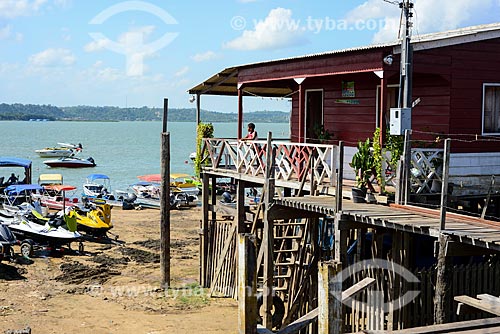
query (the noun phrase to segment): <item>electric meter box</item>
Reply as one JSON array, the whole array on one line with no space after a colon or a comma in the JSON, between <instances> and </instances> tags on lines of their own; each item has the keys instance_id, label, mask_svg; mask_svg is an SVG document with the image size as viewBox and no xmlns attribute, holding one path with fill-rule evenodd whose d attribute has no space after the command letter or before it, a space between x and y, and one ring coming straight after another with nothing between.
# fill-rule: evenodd
<instances>
[{"instance_id":1,"label":"electric meter box","mask_svg":"<svg viewBox=\"0 0 500 334\"><path fill-rule=\"evenodd\" d=\"M411 128L411 114L412 108L390 108L390 135L404 135L406 130Z\"/></svg>"}]
</instances>

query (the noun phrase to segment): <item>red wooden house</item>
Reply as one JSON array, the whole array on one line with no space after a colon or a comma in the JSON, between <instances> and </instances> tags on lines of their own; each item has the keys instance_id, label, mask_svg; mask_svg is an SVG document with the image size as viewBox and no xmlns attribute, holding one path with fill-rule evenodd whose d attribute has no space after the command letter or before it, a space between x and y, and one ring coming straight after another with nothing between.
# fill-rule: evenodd
<instances>
[{"instance_id":1,"label":"red wooden house","mask_svg":"<svg viewBox=\"0 0 500 334\"><path fill-rule=\"evenodd\" d=\"M238 96L239 117L238 132L240 138L243 125L243 100L245 96L284 97L292 99L291 122L291 142L311 142L315 138L314 127L320 125L334 134L334 142L342 140L352 148L345 151L349 162L357 141L373 137L374 130L380 126L384 128L388 125L389 108L397 105L400 47L398 41L391 43L361 47L243 65L227 68L192 89L188 93L197 95L198 109L201 94ZM437 137L449 137L453 139L452 148L451 174L457 177L473 176L471 185L481 183L480 176L500 174L500 141L496 141L500 133L500 23L496 23L413 37L413 99L415 105L412 112L413 139L431 141ZM455 179L463 185L465 179Z\"/></svg>"}]
</instances>

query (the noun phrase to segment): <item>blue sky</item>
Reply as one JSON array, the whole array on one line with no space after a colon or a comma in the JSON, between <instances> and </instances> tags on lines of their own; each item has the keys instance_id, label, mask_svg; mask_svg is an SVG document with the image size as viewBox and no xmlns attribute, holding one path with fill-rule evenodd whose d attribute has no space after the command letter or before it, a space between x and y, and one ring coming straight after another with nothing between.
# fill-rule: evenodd
<instances>
[{"instance_id":1,"label":"blue sky","mask_svg":"<svg viewBox=\"0 0 500 334\"><path fill-rule=\"evenodd\" d=\"M0 0L0 102L47 104L61 106L84 105L143 106L162 106L163 97L169 97L171 107L191 107L187 90L219 71L229 66L393 40L397 37L398 7L381 0L316 1L294 0L223 0L217 1L183 0L116 1L112 0ZM414 35L497 21L500 13L500 0L415 0ZM291 107L288 101L253 98L245 98L245 110L287 110ZM203 97L202 108L227 112L235 111L237 104L236 98Z\"/></svg>"}]
</instances>

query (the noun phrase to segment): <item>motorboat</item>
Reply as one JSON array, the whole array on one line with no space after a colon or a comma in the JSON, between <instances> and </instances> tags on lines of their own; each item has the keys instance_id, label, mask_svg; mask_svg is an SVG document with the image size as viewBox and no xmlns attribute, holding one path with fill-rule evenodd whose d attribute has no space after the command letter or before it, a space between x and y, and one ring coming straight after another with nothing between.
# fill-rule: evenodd
<instances>
[{"instance_id":1,"label":"motorboat","mask_svg":"<svg viewBox=\"0 0 500 334\"><path fill-rule=\"evenodd\" d=\"M193 161L195 160L197 155L196 152L192 152L191 154L190 152L189 158Z\"/></svg>"},{"instance_id":2,"label":"motorboat","mask_svg":"<svg viewBox=\"0 0 500 334\"><path fill-rule=\"evenodd\" d=\"M115 200L115 196L111 192L111 188L110 179L107 175L103 174L90 174L86 179L85 183L83 185L83 194L81 195L88 197L89 199L96 198L100 198L108 200Z\"/></svg>"},{"instance_id":3,"label":"motorboat","mask_svg":"<svg viewBox=\"0 0 500 334\"><path fill-rule=\"evenodd\" d=\"M77 197L66 197L66 192L73 192L77 190L75 186L59 184L49 185L44 186L41 194L37 194L32 196L35 200L40 200L40 205L52 209L57 210L61 210L79 205L79 201Z\"/></svg>"},{"instance_id":4,"label":"motorboat","mask_svg":"<svg viewBox=\"0 0 500 334\"><path fill-rule=\"evenodd\" d=\"M187 174L181 173L171 173L170 176L170 185L172 190L177 190L186 193L189 197L189 202L198 201L198 195L201 193L198 187L195 183L195 179L191 176ZM146 182L157 183L158 185L161 181L161 174L152 174L148 175L137 176L139 179Z\"/></svg>"},{"instance_id":5,"label":"motorboat","mask_svg":"<svg viewBox=\"0 0 500 334\"><path fill-rule=\"evenodd\" d=\"M42 158L67 157L69 157L77 152L81 151L82 149L82 145L80 144L76 144L58 143L59 147L47 147L42 149L36 150L34 151Z\"/></svg>"},{"instance_id":6,"label":"motorboat","mask_svg":"<svg viewBox=\"0 0 500 334\"><path fill-rule=\"evenodd\" d=\"M0 176L0 191L6 187L10 185L17 184L30 184L32 179L32 161L27 159L12 157L0 157L0 168L8 168L10 169L9 173L14 170L10 168L24 168L24 178L19 175L14 175L17 173L11 173L11 177L7 178L4 176Z\"/></svg>"},{"instance_id":7,"label":"motorboat","mask_svg":"<svg viewBox=\"0 0 500 334\"><path fill-rule=\"evenodd\" d=\"M144 181L140 181L130 186L130 188L133 192L136 197L137 197L134 203L143 207L160 209L160 196L161 192L160 183ZM170 207L177 209L184 207L189 207L193 206L193 202L191 198L188 194L181 190L175 187L172 187L170 193Z\"/></svg>"},{"instance_id":8,"label":"motorboat","mask_svg":"<svg viewBox=\"0 0 500 334\"><path fill-rule=\"evenodd\" d=\"M64 168L76 168L95 167L96 165L94 160L92 157L86 158L88 159L83 159L75 157L66 157L62 158L42 161L44 162L43 163L53 168L63 167Z\"/></svg>"},{"instance_id":9,"label":"motorboat","mask_svg":"<svg viewBox=\"0 0 500 334\"><path fill-rule=\"evenodd\" d=\"M40 186L55 185L62 185L63 183L63 178L62 174L40 174L39 178L38 179L38 183Z\"/></svg>"},{"instance_id":10,"label":"motorboat","mask_svg":"<svg viewBox=\"0 0 500 334\"><path fill-rule=\"evenodd\" d=\"M11 185L5 188L3 194L0 195L1 202L10 206L16 206L23 203L27 202L31 202L33 194L40 193L44 189L40 186L35 184L17 184L15 185Z\"/></svg>"}]
</instances>

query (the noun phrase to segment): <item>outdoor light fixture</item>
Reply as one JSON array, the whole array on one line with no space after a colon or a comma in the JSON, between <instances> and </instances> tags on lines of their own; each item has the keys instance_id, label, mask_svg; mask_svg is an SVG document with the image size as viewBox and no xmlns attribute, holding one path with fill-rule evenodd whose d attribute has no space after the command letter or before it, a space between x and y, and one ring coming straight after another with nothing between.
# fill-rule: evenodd
<instances>
[{"instance_id":1,"label":"outdoor light fixture","mask_svg":"<svg viewBox=\"0 0 500 334\"><path fill-rule=\"evenodd\" d=\"M391 66L393 64L394 58L393 60L393 55L391 54L383 58L383 62L388 65Z\"/></svg>"},{"instance_id":2,"label":"outdoor light fixture","mask_svg":"<svg viewBox=\"0 0 500 334\"><path fill-rule=\"evenodd\" d=\"M196 100L196 96L194 95L193 95L189 98L189 102L192 103Z\"/></svg>"}]
</instances>

